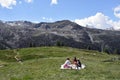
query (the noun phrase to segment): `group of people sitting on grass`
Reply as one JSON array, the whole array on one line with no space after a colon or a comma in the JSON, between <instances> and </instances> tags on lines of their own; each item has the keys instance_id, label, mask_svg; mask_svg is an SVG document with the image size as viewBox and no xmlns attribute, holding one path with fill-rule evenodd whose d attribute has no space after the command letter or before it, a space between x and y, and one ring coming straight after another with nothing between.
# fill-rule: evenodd
<instances>
[{"instance_id":1,"label":"group of people sitting on grass","mask_svg":"<svg viewBox=\"0 0 120 80\"><path fill-rule=\"evenodd\" d=\"M61 64L61 69L81 69L85 68L85 65L83 64L81 64L80 60L75 57L74 57L73 61L69 61L71 60L68 58L66 60L64 64L62 66Z\"/></svg>"}]
</instances>

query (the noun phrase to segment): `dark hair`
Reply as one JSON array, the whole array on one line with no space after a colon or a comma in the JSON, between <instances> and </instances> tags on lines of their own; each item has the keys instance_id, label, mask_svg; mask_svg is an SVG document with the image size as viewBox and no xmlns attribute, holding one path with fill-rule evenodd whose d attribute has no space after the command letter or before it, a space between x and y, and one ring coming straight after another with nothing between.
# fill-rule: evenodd
<instances>
[{"instance_id":1,"label":"dark hair","mask_svg":"<svg viewBox=\"0 0 120 80\"><path fill-rule=\"evenodd\" d=\"M68 57L67 60L70 60Z\"/></svg>"},{"instance_id":2,"label":"dark hair","mask_svg":"<svg viewBox=\"0 0 120 80\"><path fill-rule=\"evenodd\" d=\"M77 61L76 57L74 57L74 61Z\"/></svg>"}]
</instances>

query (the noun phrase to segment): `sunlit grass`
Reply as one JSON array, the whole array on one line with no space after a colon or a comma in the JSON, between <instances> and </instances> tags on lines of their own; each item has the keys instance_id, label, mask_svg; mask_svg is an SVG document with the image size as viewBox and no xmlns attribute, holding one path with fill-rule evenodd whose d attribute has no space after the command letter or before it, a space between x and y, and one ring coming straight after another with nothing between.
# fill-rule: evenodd
<instances>
[{"instance_id":1,"label":"sunlit grass","mask_svg":"<svg viewBox=\"0 0 120 80\"><path fill-rule=\"evenodd\" d=\"M13 53L13 50L1 51L0 52L0 62L1 66L3 63L3 67L0 67L0 80L120 80L120 60L117 60L111 61L112 58L120 57L119 55L109 55L95 51L81 50L73 48L63 47L39 47L37 48L33 48L19 49L18 51L21 58L23 62L22 63L22 64L18 62L14 59L15 53ZM75 56L80 59L82 63L86 65L86 68L82 70L62 70L60 69L60 65L64 63L65 59L68 57L72 60Z\"/></svg>"}]
</instances>

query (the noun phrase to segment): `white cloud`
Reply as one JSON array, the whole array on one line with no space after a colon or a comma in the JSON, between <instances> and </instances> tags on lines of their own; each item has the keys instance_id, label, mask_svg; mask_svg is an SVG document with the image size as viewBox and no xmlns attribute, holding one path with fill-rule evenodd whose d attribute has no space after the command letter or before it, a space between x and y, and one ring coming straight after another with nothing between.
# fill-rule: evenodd
<instances>
[{"instance_id":1,"label":"white cloud","mask_svg":"<svg viewBox=\"0 0 120 80\"><path fill-rule=\"evenodd\" d=\"M115 21L111 20L108 16L106 16L102 13L96 13L96 15L88 17L89 18L80 19L76 19L75 22L78 23L78 24L86 27L88 25L89 26L93 26L94 28L105 29L113 27L115 29L120 29L120 21Z\"/></svg>"},{"instance_id":2,"label":"white cloud","mask_svg":"<svg viewBox=\"0 0 120 80\"><path fill-rule=\"evenodd\" d=\"M25 0L25 2L29 3L33 2L33 0Z\"/></svg>"},{"instance_id":3,"label":"white cloud","mask_svg":"<svg viewBox=\"0 0 120 80\"><path fill-rule=\"evenodd\" d=\"M19 1L19 4L22 4L22 1Z\"/></svg>"},{"instance_id":4,"label":"white cloud","mask_svg":"<svg viewBox=\"0 0 120 80\"><path fill-rule=\"evenodd\" d=\"M116 21L110 20L109 23L112 27L113 26L114 29L116 30L120 30L120 20L118 21Z\"/></svg>"},{"instance_id":5,"label":"white cloud","mask_svg":"<svg viewBox=\"0 0 120 80\"><path fill-rule=\"evenodd\" d=\"M43 20L49 21L53 21L53 19L51 18L42 17Z\"/></svg>"},{"instance_id":6,"label":"white cloud","mask_svg":"<svg viewBox=\"0 0 120 80\"><path fill-rule=\"evenodd\" d=\"M120 18L120 5L114 8L114 15L118 18Z\"/></svg>"},{"instance_id":7,"label":"white cloud","mask_svg":"<svg viewBox=\"0 0 120 80\"><path fill-rule=\"evenodd\" d=\"M0 0L0 5L5 8L12 9L12 7L14 4L15 6L17 2L15 1L17 0Z\"/></svg>"},{"instance_id":8,"label":"white cloud","mask_svg":"<svg viewBox=\"0 0 120 80\"><path fill-rule=\"evenodd\" d=\"M51 0L51 5L56 4L58 4L58 0Z\"/></svg>"},{"instance_id":9,"label":"white cloud","mask_svg":"<svg viewBox=\"0 0 120 80\"><path fill-rule=\"evenodd\" d=\"M41 18L44 20L47 18L43 17Z\"/></svg>"},{"instance_id":10,"label":"white cloud","mask_svg":"<svg viewBox=\"0 0 120 80\"><path fill-rule=\"evenodd\" d=\"M0 6L4 8L11 9L12 9L12 6L16 6L17 2L17 0L0 0ZM25 2L29 3L33 2L33 0L25 0ZM19 4L22 4L22 1L18 1Z\"/></svg>"}]
</instances>

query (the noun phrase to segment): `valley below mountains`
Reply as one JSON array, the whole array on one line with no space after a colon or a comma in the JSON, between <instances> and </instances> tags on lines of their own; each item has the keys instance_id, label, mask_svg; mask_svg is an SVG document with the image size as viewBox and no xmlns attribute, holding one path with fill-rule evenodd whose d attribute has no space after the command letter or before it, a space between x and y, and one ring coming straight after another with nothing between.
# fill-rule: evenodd
<instances>
[{"instance_id":1,"label":"valley below mountains","mask_svg":"<svg viewBox=\"0 0 120 80\"><path fill-rule=\"evenodd\" d=\"M44 22L38 23L34 23L27 21L5 21L7 22L0 21L0 49L8 49L23 48L32 47L49 46L67 46L75 48L85 49L92 50L97 50L101 52L106 52L110 54L120 54L120 31L105 30L89 28L84 27L77 24L68 20L61 20L63 21L58 21L51 23Z\"/></svg>"}]
</instances>

